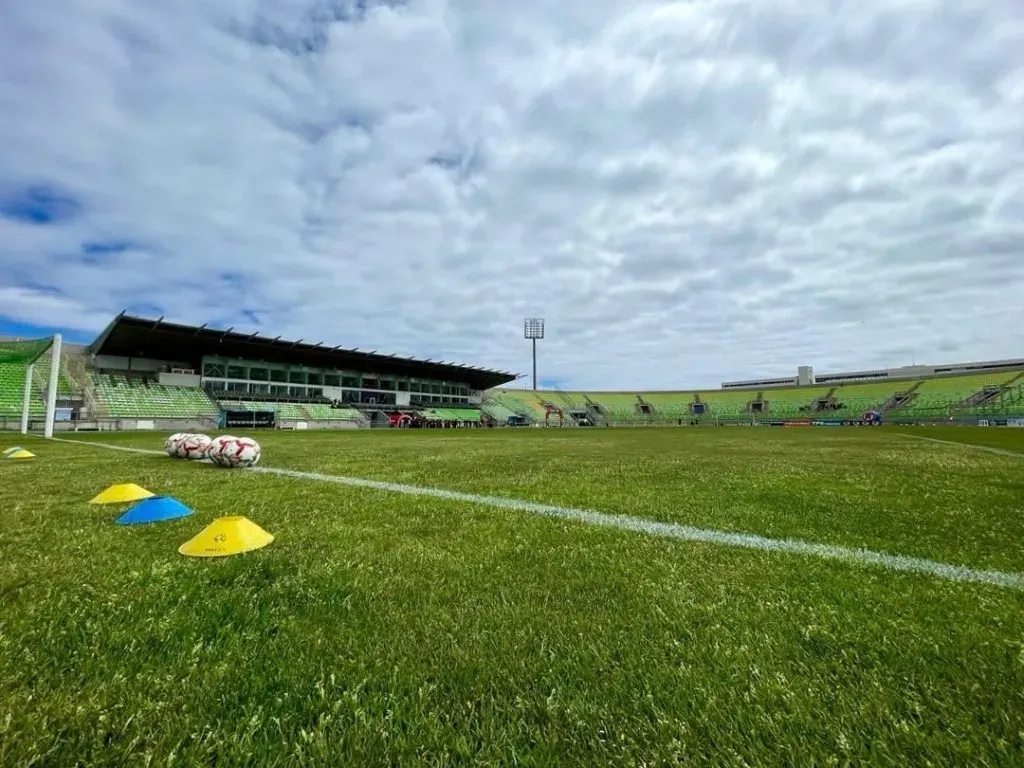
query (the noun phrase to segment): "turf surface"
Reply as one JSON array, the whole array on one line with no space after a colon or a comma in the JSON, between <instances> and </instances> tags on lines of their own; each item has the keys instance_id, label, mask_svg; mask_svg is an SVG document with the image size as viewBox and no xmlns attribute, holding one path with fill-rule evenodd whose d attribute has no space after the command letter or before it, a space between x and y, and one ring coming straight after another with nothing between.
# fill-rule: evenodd
<instances>
[{"instance_id":1,"label":"turf surface","mask_svg":"<svg viewBox=\"0 0 1024 768\"><path fill-rule=\"evenodd\" d=\"M0 765L397 764L1020 765L1024 759L1024 592L807 557L669 540L478 505L243 472L29 438L36 460L0 462ZM888 429L671 429L274 433L261 435L266 465L497 495L708 527L871 549L982 568L1024 572L1024 430L927 429L917 435L1020 452L1018 457L908 438ZM90 507L86 501L109 484L127 480L179 498L198 511L189 518L128 529L111 524L122 507ZM219 561L184 559L175 550L210 520L243 513L278 537L265 550ZM83 439L159 449L161 434L117 434Z\"/></svg>"}]
</instances>

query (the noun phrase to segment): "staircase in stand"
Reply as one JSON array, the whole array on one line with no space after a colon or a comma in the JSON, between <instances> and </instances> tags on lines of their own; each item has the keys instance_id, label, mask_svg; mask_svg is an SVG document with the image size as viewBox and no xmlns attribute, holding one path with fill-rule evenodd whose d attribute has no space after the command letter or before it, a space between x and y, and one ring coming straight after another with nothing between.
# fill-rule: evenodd
<instances>
[{"instance_id":1,"label":"staircase in stand","mask_svg":"<svg viewBox=\"0 0 1024 768\"><path fill-rule=\"evenodd\" d=\"M707 414L707 404L703 401L702 401L699 393L694 393L693 400L689 403L687 405L689 413L687 415L688 419L699 421L703 419Z\"/></svg>"},{"instance_id":2,"label":"staircase in stand","mask_svg":"<svg viewBox=\"0 0 1024 768\"><path fill-rule=\"evenodd\" d=\"M584 394L585 406L588 418L593 425L598 426L603 426L608 424L608 420L601 407L588 396Z\"/></svg>"},{"instance_id":3,"label":"staircase in stand","mask_svg":"<svg viewBox=\"0 0 1024 768\"><path fill-rule=\"evenodd\" d=\"M767 414L769 407L769 402L765 400L763 392L758 392L755 398L746 403L743 413L755 414L760 415Z\"/></svg>"},{"instance_id":4,"label":"staircase in stand","mask_svg":"<svg viewBox=\"0 0 1024 768\"><path fill-rule=\"evenodd\" d=\"M909 389L895 394L879 407L882 412L888 412L905 407L913 402L917 397L917 390L924 382L919 380L914 383Z\"/></svg>"},{"instance_id":5,"label":"staircase in stand","mask_svg":"<svg viewBox=\"0 0 1024 768\"><path fill-rule=\"evenodd\" d=\"M596 424L591 413L592 408L588 397L584 396L583 402L577 400L571 395L560 388L556 387L555 391L563 405L562 409L564 422L568 425L580 426L580 420L585 419L592 424Z\"/></svg>"},{"instance_id":6,"label":"staircase in stand","mask_svg":"<svg viewBox=\"0 0 1024 768\"><path fill-rule=\"evenodd\" d=\"M652 404L644 400L642 396L638 394L636 397L635 409L638 416L645 421L652 421L658 416L657 411Z\"/></svg>"},{"instance_id":7,"label":"staircase in stand","mask_svg":"<svg viewBox=\"0 0 1024 768\"><path fill-rule=\"evenodd\" d=\"M64 356L63 363L65 374L74 394L80 397L84 405L78 418L87 418L102 419L108 417L108 411L95 395L92 379L88 370L86 355L69 352Z\"/></svg>"},{"instance_id":8,"label":"staircase in stand","mask_svg":"<svg viewBox=\"0 0 1024 768\"><path fill-rule=\"evenodd\" d=\"M986 387L974 393L960 403L955 404L955 406L961 406L972 407L985 405L998 397L1004 389L1000 386L998 387Z\"/></svg>"},{"instance_id":9,"label":"staircase in stand","mask_svg":"<svg viewBox=\"0 0 1024 768\"><path fill-rule=\"evenodd\" d=\"M997 387L985 387L961 402L953 405L951 409L963 413L973 408L982 409L977 414L989 414L993 417L1008 415L1010 411L1024 413L1024 373L1020 373Z\"/></svg>"},{"instance_id":10,"label":"staircase in stand","mask_svg":"<svg viewBox=\"0 0 1024 768\"><path fill-rule=\"evenodd\" d=\"M570 395L560 388L556 387L555 392L558 397L569 410L574 410L578 407L576 402L574 402Z\"/></svg>"},{"instance_id":11,"label":"staircase in stand","mask_svg":"<svg viewBox=\"0 0 1024 768\"><path fill-rule=\"evenodd\" d=\"M528 424L536 423L536 415L532 412L520 401L514 398L510 400L499 394L488 394L483 400L480 407L495 406L503 410L508 411L522 419ZM504 423L503 418L500 422Z\"/></svg>"},{"instance_id":12,"label":"staircase in stand","mask_svg":"<svg viewBox=\"0 0 1024 768\"><path fill-rule=\"evenodd\" d=\"M811 412L818 412L834 410L837 406L835 395L837 387L833 386L824 396L815 399L811 404L809 408Z\"/></svg>"},{"instance_id":13,"label":"staircase in stand","mask_svg":"<svg viewBox=\"0 0 1024 768\"><path fill-rule=\"evenodd\" d=\"M1024 373L1020 373L1000 385L987 386L974 393L956 406L974 407L988 405L1002 399L1003 394L1012 390L1017 382L1024 378Z\"/></svg>"},{"instance_id":14,"label":"staircase in stand","mask_svg":"<svg viewBox=\"0 0 1024 768\"><path fill-rule=\"evenodd\" d=\"M567 406L558 404L545 398L538 397L538 402L545 410L545 423L550 426L578 426L575 420L570 414ZM557 422L553 424L551 418L552 413L557 416Z\"/></svg>"}]
</instances>

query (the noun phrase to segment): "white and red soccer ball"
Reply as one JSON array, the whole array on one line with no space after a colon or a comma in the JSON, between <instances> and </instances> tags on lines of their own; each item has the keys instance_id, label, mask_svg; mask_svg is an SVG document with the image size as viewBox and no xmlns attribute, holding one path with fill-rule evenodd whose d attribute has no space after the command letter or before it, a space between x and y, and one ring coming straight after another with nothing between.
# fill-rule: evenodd
<instances>
[{"instance_id":1,"label":"white and red soccer ball","mask_svg":"<svg viewBox=\"0 0 1024 768\"><path fill-rule=\"evenodd\" d=\"M165 450L168 456L174 458L178 458L178 448L181 442L187 435L183 433L175 433L168 437L165 442Z\"/></svg>"},{"instance_id":2,"label":"white and red soccer ball","mask_svg":"<svg viewBox=\"0 0 1024 768\"><path fill-rule=\"evenodd\" d=\"M249 467L255 465L260 461L262 453L259 444L251 438L224 435L213 439L207 453L207 457L216 465L229 468Z\"/></svg>"},{"instance_id":3,"label":"white and red soccer ball","mask_svg":"<svg viewBox=\"0 0 1024 768\"><path fill-rule=\"evenodd\" d=\"M200 460L206 458L212 442L208 436L203 434L188 434L178 445L178 453L179 457L191 460Z\"/></svg>"},{"instance_id":4,"label":"white and red soccer ball","mask_svg":"<svg viewBox=\"0 0 1024 768\"><path fill-rule=\"evenodd\" d=\"M170 457L177 458L195 460L205 459L211 443L210 437L202 434L184 433L177 433L167 438L165 442L165 450Z\"/></svg>"},{"instance_id":5,"label":"white and red soccer ball","mask_svg":"<svg viewBox=\"0 0 1024 768\"><path fill-rule=\"evenodd\" d=\"M238 438L230 435L221 435L212 439L210 447L208 451L207 458L215 464L222 466L221 459L221 454L228 450L233 443Z\"/></svg>"}]
</instances>

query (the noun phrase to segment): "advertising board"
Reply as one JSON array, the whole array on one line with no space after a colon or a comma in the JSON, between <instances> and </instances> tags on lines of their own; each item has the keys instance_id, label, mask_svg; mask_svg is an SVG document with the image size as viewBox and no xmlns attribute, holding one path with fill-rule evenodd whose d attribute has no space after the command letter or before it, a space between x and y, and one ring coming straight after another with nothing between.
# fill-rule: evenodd
<instances>
[{"instance_id":1,"label":"advertising board","mask_svg":"<svg viewBox=\"0 0 1024 768\"><path fill-rule=\"evenodd\" d=\"M273 428L275 425L275 412L271 411L259 411L255 412L245 411L234 411L226 410L223 415L223 428L247 427L252 428Z\"/></svg>"}]
</instances>

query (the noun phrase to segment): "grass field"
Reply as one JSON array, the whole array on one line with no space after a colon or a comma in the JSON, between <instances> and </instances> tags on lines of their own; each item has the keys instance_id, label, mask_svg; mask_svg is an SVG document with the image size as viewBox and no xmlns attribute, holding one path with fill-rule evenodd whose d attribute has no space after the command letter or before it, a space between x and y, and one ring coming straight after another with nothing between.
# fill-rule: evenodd
<instances>
[{"instance_id":1,"label":"grass field","mask_svg":"<svg viewBox=\"0 0 1024 768\"><path fill-rule=\"evenodd\" d=\"M34 461L0 461L0 765L681 765L916 765L1007 766L1024 764L1024 591L811 556L678 540L477 503L182 463L161 457L30 438L18 441L39 455ZM1024 430L933 428L917 435L1015 452L1014 456L908 437L893 429L735 429L673 429L268 433L260 436L267 466L505 497L714 529L872 550L1009 573L1024 573ZM122 509L87 505L88 499L111 483L127 481L179 498L197 510L190 518L126 529L111 522ZM278 537L266 550L218 560L185 559L175 550L212 519L242 513ZM159 450L162 434L93 435L82 440Z\"/></svg>"}]
</instances>

